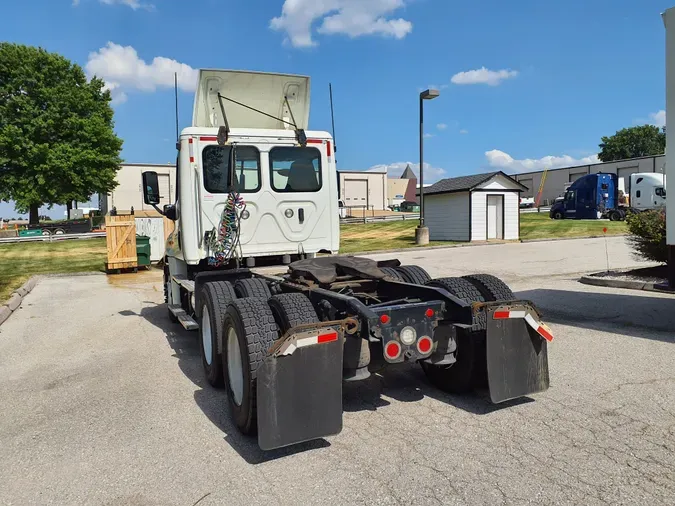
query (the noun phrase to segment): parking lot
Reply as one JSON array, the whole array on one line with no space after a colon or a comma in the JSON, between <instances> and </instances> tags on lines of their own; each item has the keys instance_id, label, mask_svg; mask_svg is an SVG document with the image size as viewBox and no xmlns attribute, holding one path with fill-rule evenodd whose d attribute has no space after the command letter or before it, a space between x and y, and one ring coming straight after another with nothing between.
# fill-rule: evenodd
<instances>
[{"instance_id":1,"label":"parking lot","mask_svg":"<svg viewBox=\"0 0 675 506\"><path fill-rule=\"evenodd\" d=\"M435 277L487 272L501 276L522 297L536 302L556 335L549 349L551 388L544 393L502 405L490 405L484 391L468 396L450 396L431 387L418 367L406 366L344 387L344 430L337 436L273 452L261 452L256 441L241 436L230 421L224 392L211 389L203 379L197 337L170 323L162 299L160 271L119 276L95 275L45 278L25 300L22 308L0 327L0 399L0 504L212 505L300 504L672 504L675 487L675 295L590 287L577 282L580 273L606 269L605 240L578 240L407 251L372 258L400 258L403 263L422 265ZM611 268L637 266L623 237L607 238Z\"/></svg>"}]
</instances>

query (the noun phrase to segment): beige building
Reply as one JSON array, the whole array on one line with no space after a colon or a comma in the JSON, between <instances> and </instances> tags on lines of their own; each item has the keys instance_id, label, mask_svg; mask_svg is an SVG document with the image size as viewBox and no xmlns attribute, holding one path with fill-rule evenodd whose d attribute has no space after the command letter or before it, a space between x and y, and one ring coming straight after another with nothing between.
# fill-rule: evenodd
<instances>
[{"instance_id":1,"label":"beige building","mask_svg":"<svg viewBox=\"0 0 675 506\"><path fill-rule=\"evenodd\" d=\"M155 171L158 175L159 187L161 200L159 206L160 210L166 204L174 203L176 199L175 192L176 170L174 164L146 164L124 163L116 175L118 186L109 194L99 196L100 207L102 214L108 214L114 207L119 214L129 212L133 206L134 211L154 211L152 207L143 203L142 180L142 171Z\"/></svg>"},{"instance_id":2,"label":"beige building","mask_svg":"<svg viewBox=\"0 0 675 506\"><path fill-rule=\"evenodd\" d=\"M379 211L387 209L388 181L386 168L381 170L357 171L339 171L339 180L341 200L347 208L358 208Z\"/></svg>"}]
</instances>

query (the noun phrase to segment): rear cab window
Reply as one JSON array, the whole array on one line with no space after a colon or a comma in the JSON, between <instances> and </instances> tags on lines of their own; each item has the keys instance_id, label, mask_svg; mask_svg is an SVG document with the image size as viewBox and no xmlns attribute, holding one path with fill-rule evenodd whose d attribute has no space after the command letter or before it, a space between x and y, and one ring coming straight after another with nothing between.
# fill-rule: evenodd
<instances>
[{"instance_id":1,"label":"rear cab window","mask_svg":"<svg viewBox=\"0 0 675 506\"><path fill-rule=\"evenodd\" d=\"M231 146L224 146L212 145L204 148L202 152L202 157L204 188L210 193L228 193L229 189L230 173L229 163ZM250 146L237 146L234 171L235 179L235 191L242 193L254 193L260 190L261 186L260 167L260 154L257 148Z\"/></svg>"},{"instance_id":2,"label":"rear cab window","mask_svg":"<svg viewBox=\"0 0 675 506\"><path fill-rule=\"evenodd\" d=\"M272 189L276 192L319 192L322 187L322 174L321 151L312 147L302 147L289 146L285 147L276 147L269 151L270 175Z\"/></svg>"}]
</instances>

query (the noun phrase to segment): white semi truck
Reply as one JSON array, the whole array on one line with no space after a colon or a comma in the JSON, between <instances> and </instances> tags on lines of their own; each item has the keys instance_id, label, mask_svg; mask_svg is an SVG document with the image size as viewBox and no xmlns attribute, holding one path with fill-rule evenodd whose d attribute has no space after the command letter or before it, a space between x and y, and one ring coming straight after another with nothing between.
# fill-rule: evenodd
<instances>
[{"instance_id":1,"label":"white semi truck","mask_svg":"<svg viewBox=\"0 0 675 506\"><path fill-rule=\"evenodd\" d=\"M433 279L419 266L402 266L398 260L376 262L365 258L339 256L339 198L333 140L328 132L307 130L309 115L309 78L293 75L201 70L196 94L192 126L183 130L178 143L177 201L160 211L177 225L166 243L164 286L169 315L188 329L198 329L204 374L211 385L226 388L232 417L243 434L257 434L260 448L272 449L338 433L342 427L342 382L361 380L388 365L417 361L436 386L455 393L486 383L494 403L546 390L549 385L547 342L553 338L532 303L518 300L501 280L485 274ZM161 201L155 172L143 173L144 200L155 207ZM258 273L251 267L269 263L288 264L288 273L275 276Z\"/></svg>"}]
</instances>

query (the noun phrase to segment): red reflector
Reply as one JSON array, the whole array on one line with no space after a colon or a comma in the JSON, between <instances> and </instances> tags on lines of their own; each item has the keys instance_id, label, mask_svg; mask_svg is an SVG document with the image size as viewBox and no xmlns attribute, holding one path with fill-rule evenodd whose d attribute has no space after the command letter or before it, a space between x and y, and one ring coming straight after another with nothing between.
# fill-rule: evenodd
<instances>
[{"instance_id":1,"label":"red reflector","mask_svg":"<svg viewBox=\"0 0 675 506\"><path fill-rule=\"evenodd\" d=\"M553 335L545 328L543 326L539 326L537 330L538 333L548 341L551 342L553 339Z\"/></svg>"},{"instance_id":2,"label":"red reflector","mask_svg":"<svg viewBox=\"0 0 675 506\"><path fill-rule=\"evenodd\" d=\"M195 162L195 158L194 157L190 157L190 163L194 163Z\"/></svg>"},{"instance_id":3,"label":"red reflector","mask_svg":"<svg viewBox=\"0 0 675 506\"><path fill-rule=\"evenodd\" d=\"M393 341L387 344L385 348L385 355L388 357L386 358L395 359L399 357L401 351L401 347L397 342Z\"/></svg>"},{"instance_id":4,"label":"red reflector","mask_svg":"<svg viewBox=\"0 0 675 506\"><path fill-rule=\"evenodd\" d=\"M323 142L323 140L319 139L308 139L307 142L309 144L322 144Z\"/></svg>"},{"instance_id":5,"label":"red reflector","mask_svg":"<svg viewBox=\"0 0 675 506\"><path fill-rule=\"evenodd\" d=\"M390 322L390 318L388 315L384 314L383 313L380 317L380 321L382 324L386 324Z\"/></svg>"},{"instance_id":6,"label":"red reflector","mask_svg":"<svg viewBox=\"0 0 675 506\"><path fill-rule=\"evenodd\" d=\"M326 144L327 148L327 157L331 157L331 142L329 141L328 140Z\"/></svg>"},{"instance_id":7,"label":"red reflector","mask_svg":"<svg viewBox=\"0 0 675 506\"><path fill-rule=\"evenodd\" d=\"M510 312L508 311L495 311L493 315L493 318L496 319L509 319L510 315Z\"/></svg>"},{"instance_id":8,"label":"red reflector","mask_svg":"<svg viewBox=\"0 0 675 506\"><path fill-rule=\"evenodd\" d=\"M200 136L200 141L217 141L217 137L213 136L202 136L201 138Z\"/></svg>"},{"instance_id":9,"label":"red reflector","mask_svg":"<svg viewBox=\"0 0 675 506\"><path fill-rule=\"evenodd\" d=\"M434 313L433 309L429 308L430 309L427 309L425 313L426 317L431 318L434 316L435 312Z\"/></svg>"},{"instance_id":10,"label":"red reflector","mask_svg":"<svg viewBox=\"0 0 675 506\"><path fill-rule=\"evenodd\" d=\"M321 334L318 337L318 344L326 343L336 341L338 340L338 333L334 331L329 333Z\"/></svg>"},{"instance_id":11,"label":"red reflector","mask_svg":"<svg viewBox=\"0 0 675 506\"><path fill-rule=\"evenodd\" d=\"M191 144L193 143L193 139L191 138L190 137L188 141L190 145Z\"/></svg>"},{"instance_id":12,"label":"red reflector","mask_svg":"<svg viewBox=\"0 0 675 506\"><path fill-rule=\"evenodd\" d=\"M427 354L431 351L433 344L432 339L427 336L423 336L425 337L420 338L417 345L418 349L421 354Z\"/></svg>"}]
</instances>

